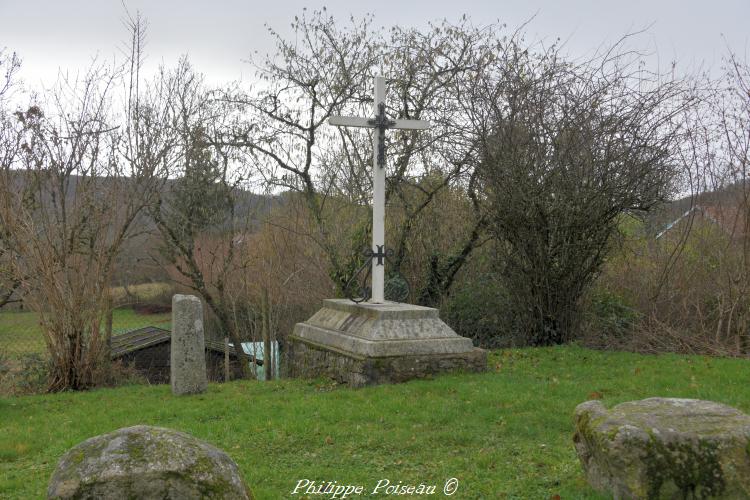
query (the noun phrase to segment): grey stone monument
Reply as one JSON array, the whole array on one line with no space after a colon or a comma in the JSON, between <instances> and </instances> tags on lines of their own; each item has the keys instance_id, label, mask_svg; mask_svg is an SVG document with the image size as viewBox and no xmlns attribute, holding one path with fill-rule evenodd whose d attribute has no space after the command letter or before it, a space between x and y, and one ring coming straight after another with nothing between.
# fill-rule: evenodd
<instances>
[{"instance_id":1,"label":"grey stone monument","mask_svg":"<svg viewBox=\"0 0 750 500\"><path fill-rule=\"evenodd\" d=\"M285 370L287 376L309 377L328 376L351 386L358 386L388 382L398 382L442 372L458 370L479 371L486 369L487 353L473 346L470 339L459 336L439 318L437 309L387 301L384 292L384 268L388 253L385 247L384 227L385 205L385 131L389 129L422 130L430 127L429 122L421 120L389 120L385 113L385 78L374 77L374 118L344 117L331 117L328 123L338 126L362 127L375 129L373 136L373 243L368 255L371 262L372 292L368 302L360 302L343 299L326 299L322 308L306 322L297 324L288 340Z\"/></svg>"},{"instance_id":2,"label":"grey stone monument","mask_svg":"<svg viewBox=\"0 0 750 500\"><path fill-rule=\"evenodd\" d=\"M201 393L207 388L207 378L205 356L205 346L202 303L199 298L191 295L185 295L175 294L172 301L172 320L171 353L170 365L171 369L171 385L173 394L177 395Z\"/></svg>"},{"instance_id":3,"label":"grey stone monument","mask_svg":"<svg viewBox=\"0 0 750 500\"><path fill-rule=\"evenodd\" d=\"M446 372L457 371L481 372L487 368L487 351L474 347L470 339L459 336L439 318L437 309L395 302L371 303L355 303L347 299L327 299L320 310L305 322L296 325L287 345L287 361L285 368L287 376L309 378L326 376L353 387L385 383L396 383Z\"/></svg>"}]
</instances>

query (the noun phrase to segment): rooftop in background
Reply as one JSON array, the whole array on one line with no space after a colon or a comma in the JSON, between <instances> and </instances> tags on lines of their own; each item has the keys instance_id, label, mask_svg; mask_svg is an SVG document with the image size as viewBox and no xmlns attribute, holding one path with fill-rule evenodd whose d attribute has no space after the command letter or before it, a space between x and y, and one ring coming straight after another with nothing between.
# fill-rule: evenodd
<instances>
[{"instance_id":1,"label":"rooftop in background","mask_svg":"<svg viewBox=\"0 0 750 500\"><path fill-rule=\"evenodd\" d=\"M119 358L125 354L168 341L171 339L171 331L153 326L150 326L112 336L112 345L111 358ZM263 347L261 342L248 342L243 344L243 350L249 355L256 357L259 365L263 365ZM225 349L224 342L207 339L205 342L206 349L212 350L223 353ZM233 345L229 343L229 352L232 356L236 356L236 352ZM260 344L260 346L253 350L253 344Z\"/></svg>"},{"instance_id":2,"label":"rooftop in background","mask_svg":"<svg viewBox=\"0 0 750 500\"><path fill-rule=\"evenodd\" d=\"M169 375L169 369L168 365L169 351L163 348L153 349L149 348L170 342L172 331L152 326L142 328L121 334L113 335L111 359L125 359L131 362L140 356L155 356L158 360L145 362L146 367L140 366L147 372L155 370L161 372L153 376L153 384L168 381ZM255 362L255 372L257 380L265 380L264 360L265 356L263 342L242 342L243 351ZM210 351L214 353L212 359L223 356L227 347L224 341L205 339L206 352ZM280 374L280 361L279 346L277 341L273 341L270 346L273 359L274 378L278 378ZM237 354L233 344L228 343L229 356L233 359L237 358ZM152 352L148 355L148 351L162 351L160 352ZM140 353L144 349L148 350Z\"/></svg>"}]
</instances>

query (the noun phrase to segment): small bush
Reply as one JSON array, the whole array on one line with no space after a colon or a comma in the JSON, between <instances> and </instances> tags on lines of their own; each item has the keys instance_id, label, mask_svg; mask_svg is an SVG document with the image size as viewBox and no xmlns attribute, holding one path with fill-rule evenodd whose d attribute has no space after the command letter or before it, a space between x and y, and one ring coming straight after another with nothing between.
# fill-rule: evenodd
<instances>
[{"instance_id":1,"label":"small bush","mask_svg":"<svg viewBox=\"0 0 750 500\"><path fill-rule=\"evenodd\" d=\"M470 338L474 341L475 345L486 348L515 347L524 345L523 335L518 330L514 322L507 290L503 288L497 279L488 276L479 281L470 281L456 289L443 303L441 309L442 319L460 335Z\"/></svg>"},{"instance_id":2,"label":"small bush","mask_svg":"<svg viewBox=\"0 0 750 500\"><path fill-rule=\"evenodd\" d=\"M610 290L602 287L595 287L588 295L582 304L583 318L580 330L580 337L587 346L603 348L610 347L622 347L630 341L632 335L642 318L641 314L627 302L625 298Z\"/></svg>"},{"instance_id":3,"label":"small bush","mask_svg":"<svg viewBox=\"0 0 750 500\"><path fill-rule=\"evenodd\" d=\"M102 365L102 371L96 375L101 385L111 387L116 387L128 385L149 383L146 377L139 372L134 365L126 364L119 360Z\"/></svg>"},{"instance_id":4,"label":"small bush","mask_svg":"<svg viewBox=\"0 0 750 500\"><path fill-rule=\"evenodd\" d=\"M9 373L11 375L13 384L16 388L16 392L28 394L46 392L48 388L50 368L48 359L43 355L36 353L22 355L18 361L18 368Z\"/></svg>"}]
</instances>

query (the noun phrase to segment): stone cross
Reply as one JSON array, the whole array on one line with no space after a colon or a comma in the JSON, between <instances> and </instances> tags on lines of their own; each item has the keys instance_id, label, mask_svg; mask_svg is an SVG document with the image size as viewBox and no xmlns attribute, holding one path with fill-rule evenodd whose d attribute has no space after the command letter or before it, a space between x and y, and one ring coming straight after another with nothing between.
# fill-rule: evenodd
<instances>
[{"instance_id":1,"label":"stone cross","mask_svg":"<svg viewBox=\"0 0 750 500\"><path fill-rule=\"evenodd\" d=\"M329 118L329 124L337 126L375 128L378 132L373 135L373 192L372 291L370 302L375 303L384 303L384 261L385 253L384 230L385 202L385 130L390 129L423 130L430 127L429 121L421 120L389 120L385 114L385 78L377 75L374 79L374 101L373 105L375 118L369 118L333 116Z\"/></svg>"}]
</instances>

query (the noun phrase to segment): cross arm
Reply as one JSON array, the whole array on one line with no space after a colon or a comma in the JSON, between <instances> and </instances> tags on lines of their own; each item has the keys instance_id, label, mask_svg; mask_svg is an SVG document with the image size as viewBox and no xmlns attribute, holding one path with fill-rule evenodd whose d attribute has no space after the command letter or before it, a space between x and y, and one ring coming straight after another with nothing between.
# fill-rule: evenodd
<instances>
[{"instance_id":1,"label":"cross arm","mask_svg":"<svg viewBox=\"0 0 750 500\"><path fill-rule=\"evenodd\" d=\"M424 130L430 128L431 125L429 121L425 120L399 119L393 121L396 123L388 128L392 129L419 130Z\"/></svg>"},{"instance_id":2,"label":"cross arm","mask_svg":"<svg viewBox=\"0 0 750 500\"><path fill-rule=\"evenodd\" d=\"M372 119L357 117L331 116L328 120L329 125L352 127L373 128L377 126L372 123ZM417 130L422 130L430 128L431 126L430 122L426 120L398 119L387 126L388 129Z\"/></svg>"},{"instance_id":3,"label":"cross arm","mask_svg":"<svg viewBox=\"0 0 750 500\"><path fill-rule=\"evenodd\" d=\"M373 128L373 125L369 124L369 119L365 118L355 117L332 116L328 119L328 123L335 126L358 127Z\"/></svg>"}]
</instances>

